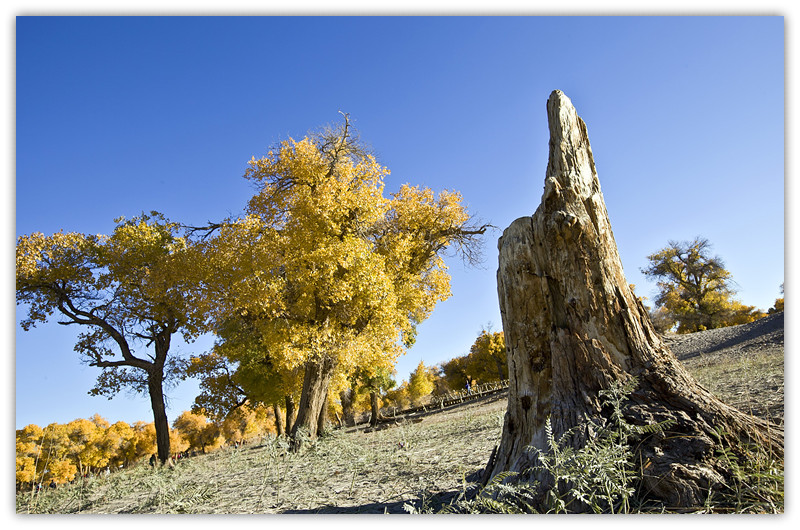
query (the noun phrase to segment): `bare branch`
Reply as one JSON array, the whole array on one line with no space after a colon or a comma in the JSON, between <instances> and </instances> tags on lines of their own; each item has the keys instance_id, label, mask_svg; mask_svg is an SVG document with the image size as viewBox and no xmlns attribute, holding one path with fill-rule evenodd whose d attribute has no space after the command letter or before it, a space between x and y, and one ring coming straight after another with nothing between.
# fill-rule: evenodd
<instances>
[{"instance_id":1,"label":"bare branch","mask_svg":"<svg viewBox=\"0 0 800 530\"><path fill-rule=\"evenodd\" d=\"M189 235L194 235L198 233L202 233L199 237L204 240L211 236L214 232L232 223L228 222L224 222L216 223L209 221L207 225L199 227L180 224L181 228L185 229Z\"/></svg>"}]
</instances>

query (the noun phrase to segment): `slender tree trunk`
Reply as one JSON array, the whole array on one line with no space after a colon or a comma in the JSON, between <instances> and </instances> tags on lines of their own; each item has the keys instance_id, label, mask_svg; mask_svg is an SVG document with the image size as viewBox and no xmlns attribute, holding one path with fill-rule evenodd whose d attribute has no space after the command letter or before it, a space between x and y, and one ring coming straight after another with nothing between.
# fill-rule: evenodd
<instances>
[{"instance_id":1,"label":"slender tree trunk","mask_svg":"<svg viewBox=\"0 0 800 530\"><path fill-rule=\"evenodd\" d=\"M284 421L282 413L280 406L274 402L273 407L275 418L275 423L277 436L280 436L284 434Z\"/></svg>"},{"instance_id":2,"label":"slender tree trunk","mask_svg":"<svg viewBox=\"0 0 800 530\"><path fill-rule=\"evenodd\" d=\"M291 395L286 395L284 399L286 412L286 425L285 432L287 435L292 432L294 426L296 422L297 414L297 408L295 404L294 397Z\"/></svg>"},{"instance_id":3,"label":"slender tree trunk","mask_svg":"<svg viewBox=\"0 0 800 530\"><path fill-rule=\"evenodd\" d=\"M328 415L328 406L329 396L326 390L324 402L319 412L317 424L317 435L319 436L323 434L327 429L328 421L327 423Z\"/></svg>"},{"instance_id":4,"label":"slender tree trunk","mask_svg":"<svg viewBox=\"0 0 800 530\"><path fill-rule=\"evenodd\" d=\"M167 463L170 458L169 424L166 415L163 391L164 367L170 346L171 340L171 332L166 328L158 332L154 337L155 359L148 373L148 386L154 417L154 422L156 434L158 457L162 465Z\"/></svg>"},{"instance_id":5,"label":"slender tree trunk","mask_svg":"<svg viewBox=\"0 0 800 530\"><path fill-rule=\"evenodd\" d=\"M154 372L148 376L148 386L152 409L154 416L154 422L156 434L157 452L159 461L164 465L169 459L170 453L169 425L165 410L165 406L163 392L163 375L161 371Z\"/></svg>"},{"instance_id":6,"label":"slender tree trunk","mask_svg":"<svg viewBox=\"0 0 800 530\"><path fill-rule=\"evenodd\" d=\"M378 395L377 391L372 390L370 393L371 413L370 424L371 427L376 427L378 423L379 416Z\"/></svg>"},{"instance_id":7,"label":"slender tree trunk","mask_svg":"<svg viewBox=\"0 0 800 530\"><path fill-rule=\"evenodd\" d=\"M736 447L740 442L754 441L783 458L783 429L743 413L719 401L695 381L657 335L641 302L634 296L624 276L596 172L586 128L568 98L556 90L550 97L547 107L551 135L549 159L542 202L532 217L517 218L505 231L499 243L498 293L507 348L510 388L502 438L494 461L489 467L492 475L505 471L524 471L536 463L533 448L547 450L545 426L549 417L555 439L589 418L603 425L611 412L603 406L597 392L635 376L639 383L624 414L627 422L641 426L671 419L674 423L664 432L644 437L632 446L641 469L640 493L675 508L701 506L711 493L722 488L729 476L716 457L720 449ZM576 450L585 444L587 432L579 429L571 439ZM725 431L721 442L717 432Z\"/></svg>"},{"instance_id":8,"label":"slender tree trunk","mask_svg":"<svg viewBox=\"0 0 800 530\"><path fill-rule=\"evenodd\" d=\"M307 435L312 439L316 438L318 431L319 416L327 398L328 388L334 371L335 363L331 357L323 355L321 359L307 363L305 371L304 382L296 420L292 429L292 437L296 439L299 430L304 429Z\"/></svg>"}]
</instances>

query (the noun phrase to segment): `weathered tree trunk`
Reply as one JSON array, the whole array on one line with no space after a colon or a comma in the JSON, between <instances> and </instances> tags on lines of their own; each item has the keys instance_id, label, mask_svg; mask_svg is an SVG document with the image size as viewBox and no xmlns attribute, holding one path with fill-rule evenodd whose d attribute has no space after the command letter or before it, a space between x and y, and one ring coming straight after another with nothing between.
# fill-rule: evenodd
<instances>
[{"instance_id":1,"label":"weathered tree trunk","mask_svg":"<svg viewBox=\"0 0 800 530\"><path fill-rule=\"evenodd\" d=\"M370 422L370 426L374 428L377 426L379 417L378 394L374 389L370 393L371 415Z\"/></svg>"},{"instance_id":2,"label":"weathered tree trunk","mask_svg":"<svg viewBox=\"0 0 800 530\"><path fill-rule=\"evenodd\" d=\"M319 412L317 422L317 436L321 436L327 430L328 424L328 404L329 396L326 390L325 398Z\"/></svg>"},{"instance_id":3,"label":"weathered tree trunk","mask_svg":"<svg viewBox=\"0 0 800 530\"><path fill-rule=\"evenodd\" d=\"M329 385L333 374L335 365L333 359L324 354L320 359L308 362L306 366L302 391L297 418L292 429L292 438L297 439L298 430L303 429L312 440L317 436L320 413L326 401Z\"/></svg>"},{"instance_id":4,"label":"weathered tree trunk","mask_svg":"<svg viewBox=\"0 0 800 530\"><path fill-rule=\"evenodd\" d=\"M340 398L342 407L343 425L350 427L355 426L355 415L353 403L354 392L352 388L349 388L340 392Z\"/></svg>"},{"instance_id":5,"label":"weathered tree trunk","mask_svg":"<svg viewBox=\"0 0 800 530\"><path fill-rule=\"evenodd\" d=\"M639 382L624 416L630 423L644 425L671 419L675 422L665 432L641 439L635 448L638 461L642 463L641 493L675 507L698 506L727 479L714 457L720 445L714 432L724 430L723 446L734 446L740 441L756 441L783 457L783 429L745 414L719 401L690 376L655 332L646 311L626 282L602 195L584 122L579 118L570 100L561 91L552 92L547 104L550 133L550 151L542 202L532 217L517 218L504 232L499 242L498 292L506 343L510 383L508 405L500 446L490 469L492 476L504 470L521 471L536 463L526 446L546 450L545 423L549 416L555 438L582 422L585 416L604 424L610 411L603 409L597 392L634 375ZM577 449L586 442L579 434L571 439Z\"/></svg>"},{"instance_id":6,"label":"weathered tree trunk","mask_svg":"<svg viewBox=\"0 0 800 530\"><path fill-rule=\"evenodd\" d=\"M285 401L286 417L286 424L285 433L291 433L297 418L297 410L294 399L293 395L286 395L284 401Z\"/></svg>"},{"instance_id":7,"label":"weathered tree trunk","mask_svg":"<svg viewBox=\"0 0 800 530\"><path fill-rule=\"evenodd\" d=\"M276 431L277 436L280 436L284 434L284 427L285 425L283 416L282 411L280 407L277 403L273 403L273 408L275 417L275 421Z\"/></svg>"}]
</instances>

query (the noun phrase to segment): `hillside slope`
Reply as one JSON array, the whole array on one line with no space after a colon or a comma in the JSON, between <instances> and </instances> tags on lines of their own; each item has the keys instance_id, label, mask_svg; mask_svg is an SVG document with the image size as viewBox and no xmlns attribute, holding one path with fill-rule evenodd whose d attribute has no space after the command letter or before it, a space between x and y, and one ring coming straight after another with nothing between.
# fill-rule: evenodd
<instances>
[{"instance_id":1,"label":"hillside slope","mask_svg":"<svg viewBox=\"0 0 800 530\"><path fill-rule=\"evenodd\" d=\"M735 356L753 353L783 352L784 344L784 312L780 312L747 324L703 331L683 335L673 334L668 334L665 338L672 351L680 360L684 361L700 355L711 354Z\"/></svg>"},{"instance_id":2,"label":"hillside slope","mask_svg":"<svg viewBox=\"0 0 800 530\"><path fill-rule=\"evenodd\" d=\"M724 401L740 409L782 425L784 421L784 313L780 312L747 324L709 330L683 335L670 334L665 338L672 351L687 367L695 378Z\"/></svg>"},{"instance_id":3,"label":"hillside slope","mask_svg":"<svg viewBox=\"0 0 800 530\"><path fill-rule=\"evenodd\" d=\"M175 469L151 469L145 462L107 477L102 476L34 496L27 492L17 495L17 513L404 513L405 502L417 506L445 504L478 480L479 474L500 438L506 399L502 394L436 412L428 412L420 422L401 421L399 425L379 432L336 431L302 454L288 453L284 440L266 439L262 444L230 448L180 461ZM724 400L741 409L783 424L783 312L746 325L667 337L668 344L701 383Z\"/></svg>"}]
</instances>

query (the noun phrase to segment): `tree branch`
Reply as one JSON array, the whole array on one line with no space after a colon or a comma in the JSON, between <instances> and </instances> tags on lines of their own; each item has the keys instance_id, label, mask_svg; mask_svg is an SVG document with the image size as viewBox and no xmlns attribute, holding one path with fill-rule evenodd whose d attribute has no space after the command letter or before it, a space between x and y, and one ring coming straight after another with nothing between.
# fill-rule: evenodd
<instances>
[{"instance_id":1,"label":"tree branch","mask_svg":"<svg viewBox=\"0 0 800 530\"><path fill-rule=\"evenodd\" d=\"M199 232L204 232L200 237L204 240L211 236L214 232L231 223L222 222L216 223L209 221L207 225L199 227L186 225L181 224L180 226L187 231L188 234L193 235Z\"/></svg>"},{"instance_id":2,"label":"tree branch","mask_svg":"<svg viewBox=\"0 0 800 530\"><path fill-rule=\"evenodd\" d=\"M118 345L124 361L125 365L148 370L152 367L153 363L147 361L136 357L132 353L129 345L122 333L104 319L98 317L90 312L79 309L75 306L70 298L60 294L58 307L60 311L76 323L83 325L94 325L99 327L109 335Z\"/></svg>"}]
</instances>

